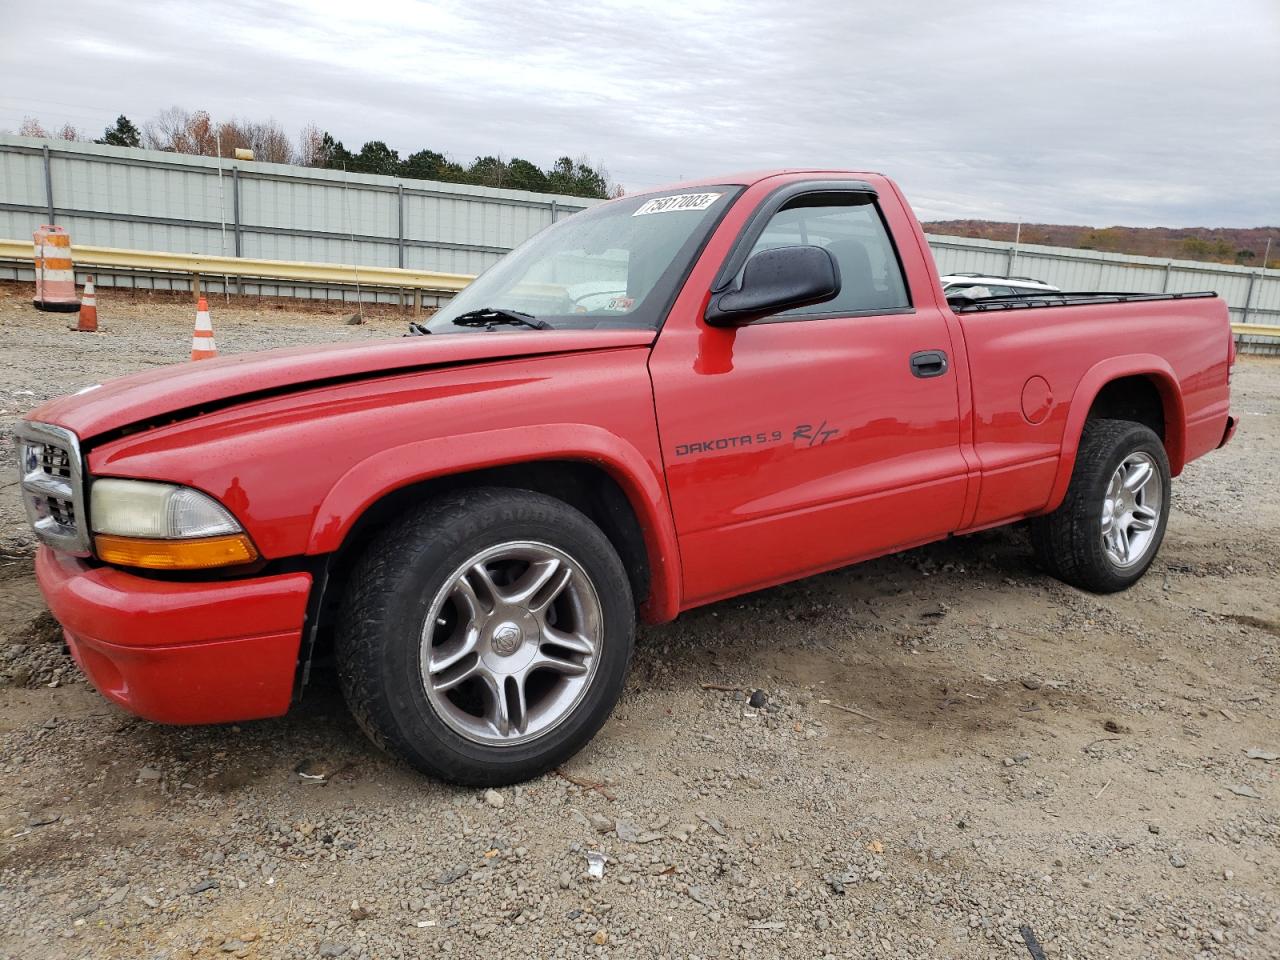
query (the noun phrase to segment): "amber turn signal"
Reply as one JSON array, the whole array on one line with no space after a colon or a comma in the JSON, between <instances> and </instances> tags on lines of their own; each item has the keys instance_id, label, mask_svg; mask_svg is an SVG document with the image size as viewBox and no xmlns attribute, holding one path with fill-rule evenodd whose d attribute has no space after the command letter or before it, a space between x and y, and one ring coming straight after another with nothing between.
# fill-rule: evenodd
<instances>
[{"instance_id":1,"label":"amber turn signal","mask_svg":"<svg viewBox=\"0 0 1280 960\"><path fill-rule=\"evenodd\" d=\"M168 540L126 537L102 534L97 534L94 541L98 558L108 563L159 570L189 570L215 568L248 563L258 559L258 552L247 536L242 533L202 538Z\"/></svg>"}]
</instances>

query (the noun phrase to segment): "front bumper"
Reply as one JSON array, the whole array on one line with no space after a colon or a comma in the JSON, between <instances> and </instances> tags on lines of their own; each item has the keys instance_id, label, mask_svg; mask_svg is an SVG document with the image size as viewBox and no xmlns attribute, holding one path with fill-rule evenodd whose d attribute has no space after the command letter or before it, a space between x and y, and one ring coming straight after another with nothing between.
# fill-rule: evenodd
<instances>
[{"instance_id":1,"label":"front bumper","mask_svg":"<svg viewBox=\"0 0 1280 960\"><path fill-rule=\"evenodd\" d=\"M312 577L303 572L246 580L192 583L155 580L108 567L96 567L42 545L36 556L37 581L54 616L62 626L73 656L97 689L110 700L148 720L176 724L221 723L276 716L286 713L291 699L300 642Z\"/></svg>"}]
</instances>

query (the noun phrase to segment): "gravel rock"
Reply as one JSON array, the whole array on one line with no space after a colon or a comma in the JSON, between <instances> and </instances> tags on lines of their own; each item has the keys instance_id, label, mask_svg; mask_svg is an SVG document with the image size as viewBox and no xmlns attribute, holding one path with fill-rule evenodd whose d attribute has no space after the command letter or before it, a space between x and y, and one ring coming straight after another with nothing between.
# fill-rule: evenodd
<instances>
[{"instance_id":1,"label":"gravel rock","mask_svg":"<svg viewBox=\"0 0 1280 960\"><path fill-rule=\"evenodd\" d=\"M620 819L616 821L615 828L618 838L623 841L629 843L644 844L663 839L663 834L657 831L645 830L630 821Z\"/></svg>"},{"instance_id":2,"label":"gravel rock","mask_svg":"<svg viewBox=\"0 0 1280 960\"><path fill-rule=\"evenodd\" d=\"M451 884L465 877L470 871L468 866L464 865L459 865L452 868L447 869L439 874L436 879L436 883L442 886Z\"/></svg>"}]
</instances>

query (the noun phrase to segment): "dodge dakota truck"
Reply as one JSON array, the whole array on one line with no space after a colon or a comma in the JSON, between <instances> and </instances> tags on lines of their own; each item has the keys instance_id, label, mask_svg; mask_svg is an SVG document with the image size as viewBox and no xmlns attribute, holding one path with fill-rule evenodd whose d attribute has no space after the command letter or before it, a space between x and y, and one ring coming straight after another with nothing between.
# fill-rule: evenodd
<instances>
[{"instance_id":1,"label":"dodge dakota truck","mask_svg":"<svg viewBox=\"0 0 1280 960\"><path fill-rule=\"evenodd\" d=\"M1157 553L1169 519L1171 478L1233 435L1228 379L1234 355L1226 305L1212 294L1060 293L947 301L922 230L894 182L870 172L790 171L714 179L605 202L551 226L509 254L405 338L244 354L151 370L49 401L16 428L21 492L39 542L36 576L74 656L101 694L145 718L184 725L280 716L303 691L313 662L333 662L351 712L375 743L428 774L471 785L514 783L550 769L582 747L606 721L624 684L637 618L660 624L693 607L966 532L1026 520L1042 568L1085 591L1120 591L1140 579Z\"/></svg>"}]
</instances>

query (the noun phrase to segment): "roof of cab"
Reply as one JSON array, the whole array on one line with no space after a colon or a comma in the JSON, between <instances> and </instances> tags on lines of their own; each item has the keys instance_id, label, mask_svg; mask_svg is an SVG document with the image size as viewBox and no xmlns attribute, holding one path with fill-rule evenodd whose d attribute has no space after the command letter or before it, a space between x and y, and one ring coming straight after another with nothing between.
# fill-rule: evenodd
<instances>
[{"instance_id":1,"label":"roof of cab","mask_svg":"<svg viewBox=\"0 0 1280 960\"><path fill-rule=\"evenodd\" d=\"M866 176L884 176L884 174L873 171L859 171L825 168L782 168L769 170L740 172L726 175L707 177L661 185L626 195L630 197L707 186L750 186L767 179L800 174L822 177L852 178Z\"/></svg>"}]
</instances>

